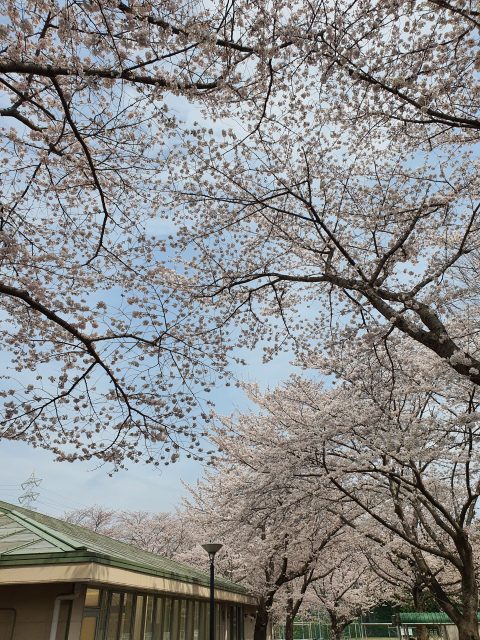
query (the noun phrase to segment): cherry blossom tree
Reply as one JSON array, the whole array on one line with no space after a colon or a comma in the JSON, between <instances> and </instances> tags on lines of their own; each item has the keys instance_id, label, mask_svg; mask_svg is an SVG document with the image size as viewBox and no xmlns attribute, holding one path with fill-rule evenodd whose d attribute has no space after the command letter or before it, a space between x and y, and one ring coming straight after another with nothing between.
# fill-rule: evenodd
<instances>
[{"instance_id":1,"label":"cherry blossom tree","mask_svg":"<svg viewBox=\"0 0 480 640\"><path fill-rule=\"evenodd\" d=\"M193 536L193 529L184 514L180 512L171 513L167 512L160 512L154 513L142 511L113 510L97 505L75 510L65 513L63 517L66 521L85 527L94 531L151 552L170 558L178 559L196 545L197 541Z\"/></svg>"},{"instance_id":2,"label":"cherry blossom tree","mask_svg":"<svg viewBox=\"0 0 480 640\"><path fill-rule=\"evenodd\" d=\"M287 622L287 639L293 639L293 620L300 607L307 588L315 577L317 564L343 534L344 526L340 517L324 504L323 511L319 509L320 504L317 499L314 508L309 496L292 484L277 492L265 475L252 464L253 460L239 440L230 441L231 447L227 452L228 441L225 437L223 444L225 457L221 464L218 460L216 471L208 474L198 486L191 489L192 497L188 502L186 511L197 526L202 528L207 539L213 537L223 542L225 548L219 555L219 570L235 581L245 584L258 598L254 635L255 640L265 640L274 614Z\"/></svg>"},{"instance_id":3,"label":"cherry blossom tree","mask_svg":"<svg viewBox=\"0 0 480 640\"><path fill-rule=\"evenodd\" d=\"M343 512L347 504L359 508L375 522L382 534L401 544L396 554L397 559L410 559L421 588L427 587L441 609L447 613L457 626L461 639L478 638L477 616L478 594L477 504L480 493L478 450L476 386L447 371L426 349L414 348L405 339L389 343L384 352L364 353L363 361L345 358L343 368L345 376L350 372L350 380L327 391L315 382L298 378L266 395L255 394L263 413L242 416L229 427L230 436L255 443L261 457L263 472L278 491L299 479L305 479L304 491L309 494L316 492L335 506L335 492ZM384 580L393 569L384 563L375 572ZM390 362L390 367L378 365L379 358ZM349 528L356 529L355 520Z\"/></svg>"},{"instance_id":4,"label":"cherry blossom tree","mask_svg":"<svg viewBox=\"0 0 480 640\"><path fill-rule=\"evenodd\" d=\"M114 510L103 507L99 505L93 505L90 507L81 508L67 512L63 515L63 519L70 523L85 527L97 533L113 537L118 537L115 535L117 531L116 522L118 512Z\"/></svg>"},{"instance_id":5,"label":"cherry blossom tree","mask_svg":"<svg viewBox=\"0 0 480 640\"><path fill-rule=\"evenodd\" d=\"M363 614L367 613L375 607L391 599L389 592L384 581L372 571L365 556L351 547L342 549L342 545L338 545L335 549L327 564L328 568L324 568L323 574L310 585L315 598L310 599L311 606L327 613L330 625L330 637L334 640L341 640L346 627Z\"/></svg>"},{"instance_id":6,"label":"cherry blossom tree","mask_svg":"<svg viewBox=\"0 0 480 640\"><path fill-rule=\"evenodd\" d=\"M199 131L188 144L189 155L177 154L170 203L178 203L187 217L172 245L190 259L191 272L197 277L196 295L223 308L225 318L237 317L243 343L249 347L264 339L267 359L277 350L294 348L299 362L309 367L322 351L328 359L330 346L368 334L369 345L399 332L431 350L459 375L480 384L480 362L477 357L478 288L474 276L478 266L478 133L480 126L478 107L478 13L470 3L407 1L356 3L332 1L297 3L285 13L293 48L287 47L279 58L270 50L271 80L262 120L242 133L225 128L221 136ZM239 105L237 118L249 118Z\"/></svg>"},{"instance_id":7,"label":"cherry blossom tree","mask_svg":"<svg viewBox=\"0 0 480 640\"><path fill-rule=\"evenodd\" d=\"M352 3L335 0L246 2L176 3L19 3L3 0L0 60L1 109L4 126L0 228L2 247L2 341L9 367L1 392L6 404L1 435L52 449L60 459L97 457L119 466L124 459L176 460L179 445L195 448L196 434L188 415L206 413L203 392L227 365L225 337L248 346L258 338L274 339L267 352L293 344L304 365L321 349L370 330L370 341L400 331L432 350L460 375L478 384L480 367L476 353L478 190L476 143L478 130L477 35L479 14L471 5L439 0ZM182 122L178 109L194 111L200 123ZM240 324L242 334L222 330L233 317Z\"/></svg>"},{"instance_id":8,"label":"cherry blossom tree","mask_svg":"<svg viewBox=\"0 0 480 640\"><path fill-rule=\"evenodd\" d=\"M205 413L204 391L226 363L220 342L192 308L184 308L180 282L166 259L163 237L171 225L155 194L164 178L170 143L178 135L176 118L166 99L196 99L206 105L219 84L243 86L236 69L251 53L230 30L231 10L220 7L205 11L193 4L97 3L59 2L23 3L6 0L1 3L0 93L3 130L0 210L2 347L8 357L0 392L5 401L1 437L22 440L53 450L60 460L98 458L120 467L125 459L176 460L179 445L196 448L191 412Z\"/></svg>"},{"instance_id":9,"label":"cherry blossom tree","mask_svg":"<svg viewBox=\"0 0 480 640\"><path fill-rule=\"evenodd\" d=\"M260 452L267 453L260 439L251 440L231 438L225 428L218 432L218 443L222 442L222 461L216 460L216 471L208 473L198 485L191 489L191 496L184 508L173 514L150 514L142 512L113 512L96 506L66 514L68 520L148 550L203 568L206 563L206 554L199 544L204 540L220 540L224 545L217 557L216 565L218 573L229 579L243 584L259 598L254 633L259 640L267 637L272 622L284 624L286 640L294 640L294 618L306 607L318 606L322 589L333 598L333 592L326 584L336 583L335 602L331 611L332 623L339 633L350 620L341 618L341 612L349 610L352 616L373 607L375 598L385 599L399 588L385 559L387 543L371 525L378 525L357 507L346 502L345 509L340 509L342 498L328 489L318 495L316 478L310 491L305 491L305 478L289 480L288 486L280 485L255 465L261 461ZM339 584L346 586L346 574L352 582L343 594ZM262 434L267 441L272 432L264 430ZM375 588L381 583L381 591Z\"/></svg>"},{"instance_id":10,"label":"cherry blossom tree","mask_svg":"<svg viewBox=\"0 0 480 640\"><path fill-rule=\"evenodd\" d=\"M382 530L375 520L369 520L367 527L362 526L357 539L363 535L367 542L367 546L359 544L359 547L364 549L364 557L368 563L369 568L377 578L379 578L390 595L389 600L416 612L428 612L439 608L428 587L428 582L413 559L409 545L389 530ZM428 629L426 625L417 625L417 636L419 640L428 640Z\"/></svg>"},{"instance_id":11,"label":"cherry blossom tree","mask_svg":"<svg viewBox=\"0 0 480 640\"><path fill-rule=\"evenodd\" d=\"M3 128L0 211L2 346L8 357L0 393L5 402L1 436L52 449L60 460L98 458L118 467L126 460L175 461L179 448L195 449L196 436L191 419L209 412L203 394L226 365L225 351L210 319L205 322L194 306L186 305L182 290L185 279L176 275L165 249L165 234L177 224L158 198L159 187L165 182L170 148L183 134L175 108L215 110L248 89L250 103L267 85L261 35L255 35L264 12L252 9L248 26L253 31L247 44L243 26L236 24L234 7L212 4L207 10L196 3L136 3L20 2L5 0L1 3L0 112Z\"/></svg>"},{"instance_id":12,"label":"cherry blossom tree","mask_svg":"<svg viewBox=\"0 0 480 640\"><path fill-rule=\"evenodd\" d=\"M220 475L211 475L192 492L191 502L187 507L173 514L123 511L114 511L96 505L66 513L63 519L146 550L205 569L207 561L205 552L200 545L202 541L212 539L221 540L224 545L216 560L216 571L224 577L247 586L258 598L254 635L260 640L266 640L274 616L287 624L287 640L293 640L293 621L301 606L307 589L315 578L317 561L328 553L343 529L340 519L332 517L325 522L325 514L309 514L299 510L293 497L283 503L254 500L252 494L254 479L246 473L239 474L245 485L239 479L239 475L225 472Z\"/></svg>"},{"instance_id":13,"label":"cherry blossom tree","mask_svg":"<svg viewBox=\"0 0 480 640\"><path fill-rule=\"evenodd\" d=\"M290 454L302 465L300 453L290 448L286 423L275 420L285 415L279 412L273 420L265 420L263 415L251 414L238 420L223 418L215 430L214 440L221 452L215 459L215 471L208 474L197 487L191 489L193 499L186 505L185 516L203 528L207 537L223 540L225 545L219 555L219 569L230 578L248 585L259 599L255 632L258 638L263 638L270 622L284 625L286 640L294 638L294 620L299 613L322 604L324 611L328 609L337 637L354 618L384 601L407 601L412 579L412 568L408 545L383 530L372 517L326 482L319 489L317 477L290 474ZM297 415L297 425L300 430L303 418Z\"/></svg>"},{"instance_id":14,"label":"cherry blossom tree","mask_svg":"<svg viewBox=\"0 0 480 640\"><path fill-rule=\"evenodd\" d=\"M305 599L308 598L309 588L313 583L316 578L316 570L314 566L309 572L298 578L286 584L276 595L275 601L272 606L270 612L270 616L274 624L279 624L284 626L284 636L285 640L293 640L295 636L294 629L295 618L301 613L304 614L304 607Z\"/></svg>"}]
</instances>

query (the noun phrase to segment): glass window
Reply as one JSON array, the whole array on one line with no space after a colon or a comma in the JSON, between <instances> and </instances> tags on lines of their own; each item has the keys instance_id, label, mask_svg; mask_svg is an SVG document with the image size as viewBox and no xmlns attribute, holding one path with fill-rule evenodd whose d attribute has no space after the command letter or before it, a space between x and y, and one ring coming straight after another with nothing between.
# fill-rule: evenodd
<instances>
[{"instance_id":1,"label":"glass window","mask_svg":"<svg viewBox=\"0 0 480 640\"><path fill-rule=\"evenodd\" d=\"M124 594L123 599L121 610L119 632L118 636L119 640L131 640L134 596L130 593L126 593L128 594Z\"/></svg>"},{"instance_id":2,"label":"glass window","mask_svg":"<svg viewBox=\"0 0 480 640\"><path fill-rule=\"evenodd\" d=\"M237 629L237 639L239 640L243 640L244 638L244 614L243 607L239 606L238 608L237 606L237 620L238 624Z\"/></svg>"},{"instance_id":3,"label":"glass window","mask_svg":"<svg viewBox=\"0 0 480 640\"><path fill-rule=\"evenodd\" d=\"M236 618L237 610L235 606L231 606L229 612L229 621L230 621L228 633L230 640L237 640L236 633Z\"/></svg>"},{"instance_id":4,"label":"glass window","mask_svg":"<svg viewBox=\"0 0 480 640\"><path fill-rule=\"evenodd\" d=\"M111 595L106 628L105 640L117 640L119 625L121 605L122 597L120 593L112 593Z\"/></svg>"},{"instance_id":5,"label":"glass window","mask_svg":"<svg viewBox=\"0 0 480 640\"><path fill-rule=\"evenodd\" d=\"M145 605L144 628L144 635L143 640L153 640L154 604L154 597L149 595L145 597Z\"/></svg>"},{"instance_id":6,"label":"glass window","mask_svg":"<svg viewBox=\"0 0 480 640\"><path fill-rule=\"evenodd\" d=\"M193 640L199 640L199 637L205 637L200 634L200 609L201 603L198 601L194 601L193 606L194 606L193 615Z\"/></svg>"},{"instance_id":7,"label":"glass window","mask_svg":"<svg viewBox=\"0 0 480 640\"><path fill-rule=\"evenodd\" d=\"M219 603L215 603L215 638L218 640L223 640L221 633L221 607Z\"/></svg>"},{"instance_id":8,"label":"glass window","mask_svg":"<svg viewBox=\"0 0 480 640\"><path fill-rule=\"evenodd\" d=\"M101 595L100 602L100 606L98 614L97 627L97 640L104 640L106 636L106 628L108 617L109 610L109 606L111 594L107 590L102 590Z\"/></svg>"},{"instance_id":9,"label":"glass window","mask_svg":"<svg viewBox=\"0 0 480 640\"><path fill-rule=\"evenodd\" d=\"M170 640L179 640L178 636L179 632L180 602L178 599L174 599L172 602L171 620L170 629L171 633Z\"/></svg>"},{"instance_id":10,"label":"glass window","mask_svg":"<svg viewBox=\"0 0 480 640\"><path fill-rule=\"evenodd\" d=\"M230 605L225 605L225 627L224 634L226 639L229 640L234 640L231 635L232 613L233 607Z\"/></svg>"},{"instance_id":11,"label":"glass window","mask_svg":"<svg viewBox=\"0 0 480 640\"><path fill-rule=\"evenodd\" d=\"M193 640L194 629L195 607L195 601L191 600L186 600L186 623L185 636L185 640Z\"/></svg>"},{"instance_id":12,"label":"glass window","mask_svg":"<svg viewBox=\"0 0 480 640\"><path fill-rule=\"evenodd\" d=\"M95 614L89 615L88 614L83 617L80 636L80 640L94 640L96 631L97 620L97 616Z\"/></svg>"},{"instance_id":13,"label":"glass window","mask_svg":"<svg viewBox=\"0 0 480 640\"><path fill-rule=\"evenodd\" d=\"M199 613L199 638L201 639L209 637L209 603L204 601L199 603L200 610Z\"/></svg>"},{"instance_id":14,"label":"glass window","mask_svg":"<svg viewBox=\"0 0 480 640\"><path fill-rule=\"evenodd\" d=\"M0 609L0 638L7 640L12 640L13 636L16 614L15 609Z\"/></svg>"},{"instance_id":15,"label":"glass window","mask_svg":"<svg viewBox=\"0 0 480 640\"><path fill-rule=\"evenodd\" d=\"M80 640L204 640L209 637L209 601L166 597L143 594L112 592L105 589L86 589L85 606ZM215 622L216 640L243 640L243 610L239 606L216 602L215 610ZM69 618L69 610L65 609L60 618L59 631L56 640L65 640L68 634ZM70 601L64 601L63 606L70 607ZM0 608L0 631L2 621Z\"/></svg>"},{"instance_id":16,"label":"glass window","mask_svg":"<svg viewBox=\"0 0 480 640\"><path fill-rule=\"evenodd\" d=\"M72 604L72 600L64 600L60 602L60 607L58 619L58 623L56 635L54 640L66 640L68 637ZM0 632L0 640L4 640L2 635Z\"/></svg>"},{"instance_id":17,"label":"glass window","mask_svg":"<svg viewBox=\"0 0 480 640\"><path fill-rule=\"evenodd\" d=\"M230 636L231 640L241 640L240 630L241 620L241 608L238 606L232 606L230 612Z\"/></svg>"},{"instance_id":18,"label":"glass window","mask_svg":"<svg viewBox=\"0 0 480 640\"><path fill-rule=\"evenodd\" d=\"M165 598L156 597L155 600L154 621L153 630L153 640L164 640L162 635L163 631L163 626L165 603Z\"/></svg>"},{"instance_id":19,"label":"glass window","mask_svg":"<svg viewBox=\"0 0 480 640\"><path fill-rule=\"evenodd\" d=\"M171 636L172 616L172 600L169 598L164 599L163 623L163 640L170 640Z\"/></svg>"},{"instance_id":20,"label":"glass window","mask_svg":"<svg viewBox=\"0 0 480 640\"><path fill-rule=\"evenodd\" d=\"M144 595L140 595L136 597L135 614L133 632L133 640L143 640L143 624L144 614L143 610L144 606Z\"/></svg>"},{"instance_id":21,"label":"glass window","mask_svg":"<svg viewBox=\"0 0 480 640\"><path fill-rule=\"evenodd\" d=\"M229 622L227 617L228 605L221 603L217 603L215 607L215 634L216 640L227 640L226 633L228 628Z\"/></svg>"},{"instance_id":22,"label":"glass window","mask_svg":"<svg viewBox=\"0 0 480 640\"><path fill-rule=\"evenodd\" d=\"M85 607L100 607L100 595L101 593L99 589L87 588L86 592L85 601Z\"/></svg>"},{"instance_id":23,"label":"glass window","mask_svg":"<svg viewBox=\"0 0 480 640\"><path fill-rule=\"evenodd\" d=\"M184 600L179 600L178 627L178 640L186 640L186 624L187 606L187 602Z\"/></svg>"}]
</instances>

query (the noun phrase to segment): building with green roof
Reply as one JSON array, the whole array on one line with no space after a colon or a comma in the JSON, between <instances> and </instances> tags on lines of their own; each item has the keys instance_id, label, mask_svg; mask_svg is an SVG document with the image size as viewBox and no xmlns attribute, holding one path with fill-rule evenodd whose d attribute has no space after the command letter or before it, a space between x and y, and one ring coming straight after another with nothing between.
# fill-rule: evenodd
<instances>
[{"instance_id":1,"label":"building with green roof","mask_svg":"<svg viewBox=\"0 0 480 640\"><path fill-rule=\"evenodd\" d=\"M434 612L400 612L394 616L394 621L398 626L400 640L411 640L420 637L420 636L442 640L458 640L458 629L448 615L443 612L438 611ZM477 619L480 623L480 612L477 612ZM419 631L422 627L426 633L421 634Z\"/></svg>"},{"instance_id":2,"label":"building with green roof","mask_svg":"<svg viewBox=\"0 0 480 640\"><path fill-rule=\"evenodd\" d=\"M96 533L79 526L11 504L0 501L0 640L207 640L208 633L209 576L202 571ZM215 579L216 640L248 640L253 634L255 599L241 586L223 579Z\"/></svg>"}]
</instances>

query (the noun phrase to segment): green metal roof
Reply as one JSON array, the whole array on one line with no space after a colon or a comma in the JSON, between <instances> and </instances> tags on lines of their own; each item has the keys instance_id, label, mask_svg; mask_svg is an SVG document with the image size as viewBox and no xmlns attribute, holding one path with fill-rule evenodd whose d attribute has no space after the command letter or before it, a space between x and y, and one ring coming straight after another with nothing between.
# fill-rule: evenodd
<instances>
[{"instance_id":1,"label":"green metal roof","mask_svg":"<svg viewBox=\"0 0 480 640\"><path fill-rule=\"evenodd\" d=\"M5 566L38 565L92 562L170 579L209 586L209 575L192 567L113 539L90 530L28 509L0 501L0 567ZM226 580L220 578L215 580L215 588L231 592L246 594L246 588Z\"/></svg>"},{"instance_id":2,"label":"green metal roof","mask_svg":"<svg viewBox=\"0 0 480 640\"><path fill-rule=\"evenodd\" d=\"M414 625L419 624L453 624L449 616L443 612L402 612L398 614L399 616L399 622L403 625L410 624ZM477 619L480 620L480 613L477 613Z\"/></svg>"}]
</instances>

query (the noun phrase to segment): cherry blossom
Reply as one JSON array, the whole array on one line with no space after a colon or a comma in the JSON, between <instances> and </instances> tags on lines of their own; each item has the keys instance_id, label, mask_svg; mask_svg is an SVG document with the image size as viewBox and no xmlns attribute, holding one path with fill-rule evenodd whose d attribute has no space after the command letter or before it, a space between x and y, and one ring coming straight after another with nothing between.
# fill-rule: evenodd
<instances>
[{"instance_id":1,"label":"cherry blossom","mask_svg":"<svg viewBox=\"0 0 480 640\"><path fill-rule=\"evenodd\" d=\"M457 626L461 638L477 638L478 574L478 516L476 507L480 493L478 447L476 386L447 369L427 349L415 347L404 338L369 353L363 352L363 359L350 359L345 347L341 364L344 381L328 390L313 380L297 378L264 395L254 388L250 391L261 411L226 420L217 440L224 449L232 439L229 449L238 451L245 463L263 471L262 490L271 497L281 494L293 484L298 487L298 496L313 496L330 507L352 531L384 549L380 555L372 547L364 554L373 573L392 586L398 585L398 573L407 574L406 586L411 592L428 589L440 608L448 614ZM369 518L370 526L362 525L362 515Z\"/></svg>"}]
</instances>

